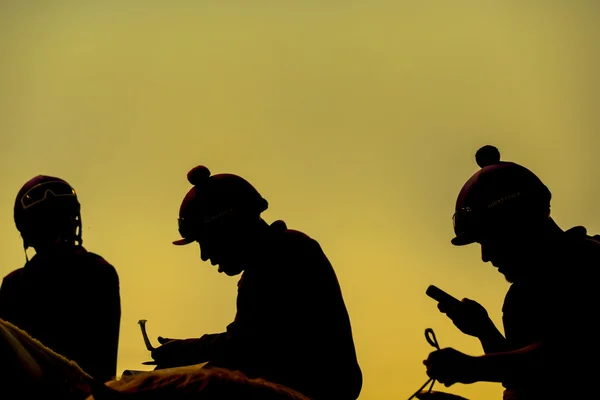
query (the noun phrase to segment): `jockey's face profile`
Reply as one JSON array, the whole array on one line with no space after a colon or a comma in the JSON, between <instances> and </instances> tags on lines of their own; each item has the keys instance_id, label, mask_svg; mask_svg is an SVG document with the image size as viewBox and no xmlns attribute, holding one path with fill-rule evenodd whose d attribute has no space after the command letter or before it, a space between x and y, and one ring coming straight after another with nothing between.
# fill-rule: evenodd
<instances>
[{"instance_id":1,"label":"jockey's face profile","mask_svg":"<svg viewBox=\"0 0 600 400\"><path fill-rule=\"evenodd\" d=\"M540 246L547 231L554 231L550 213L551 192L537 176L527 168L515 163L500 160L500 154L497 148L487 145L478 150L475 157L480 169L471 176L462 187L457 198L453 220L455 236L451 242L458 247L478 242L481 246L481 257L483 262L489 262L511 282L518 280L521 275L527 273L527 269L540 253Z\"/></svg>"},{"instance_id":2,"label":"jockey's face profile","mask_svg":"<svg viewBox=\"0 0 600 400\"><path fill-rule=\"evenodd\" d=\"M526 272L527 268L535 258L536 253L535 248L535 237L526 235L506 234L500 235L486 236L478 239L481 249L481 258L484 263L490 262L498 271L498 272L505 276L506 280L511 283L518 281L521 274Z\"/></svg>"},{"instance_id":3,"label":"jockey's face profile","mask_svg":"<svg viewBox=\"0 0 600 400\"><path fill-rule=\"evenodd\" d=\"M210 261L213 266L218 266L218 271L230 276L234 276L239 274L244 270L249 254L249 244L252 234L250 225L246 219L232 217L223 218L209 226L204 226L201 232L197 232L197 239L200 249L201 259L204 261Z\"/></svg>"},{"instance_id":4,"label":"jockey's face profile","mask_svg":"<svg viewBox=\"0 0 600 400\"><path fill-rule=\"evenodd\" d=\"M179 233L183 238L172 242L176 245L185 245L197 241L200 247L201 259L219 267L219 272L223 272L230 276L239 275L248 265L253 243L255 243L257 222L261 221L260 214L268 208L268 203L249 182L239 176L231 174L223 174L211 175L210 171L204 166L197 166L188 172L188 180L193 186L185 196L181 205L178 219Z\"/></svg>"}]
</instances>

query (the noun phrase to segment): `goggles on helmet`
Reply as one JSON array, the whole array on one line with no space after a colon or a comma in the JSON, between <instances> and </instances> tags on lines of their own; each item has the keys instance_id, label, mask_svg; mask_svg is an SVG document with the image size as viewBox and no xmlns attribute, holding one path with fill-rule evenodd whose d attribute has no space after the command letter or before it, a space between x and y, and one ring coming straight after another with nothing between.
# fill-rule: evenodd
<instances>
[{"instance_id":1,"label":"goggles on helmet","mask_svg":"<svg viewBox=\"0 0 600 400\"><path fill-rule=\"evenodd\" d=\"M24 210L29 208L34 205L46 200L50 194L56 197L76 197L76 192L72 187L64 182L58 181L51 181L39 184L27 191L20 199L20 204Z\"/></svg>"}]
</instances>

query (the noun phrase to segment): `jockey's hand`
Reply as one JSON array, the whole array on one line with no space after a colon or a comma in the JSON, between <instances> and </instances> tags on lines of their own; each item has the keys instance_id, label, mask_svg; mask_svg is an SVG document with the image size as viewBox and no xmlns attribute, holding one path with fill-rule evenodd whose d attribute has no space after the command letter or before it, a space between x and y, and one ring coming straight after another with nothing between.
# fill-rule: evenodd
<instances>
[{"instance_id":1,"label":"jockey's hand","mask_svg":"<svg viewBox=\"0 0 600 400\"><path fill-rule=\"evenodd\" d=\"M428 359L423 362L427 369L427 375L448 387L456 383L470 384L479 381L478 376L478 369L479 365L477 357L470 356L460 352L452 348L445 348L433 352L429 354Z\"/></svg>"},{"instance_id":2,"label":"jockey's hand","mask_svg":"<svg viewBox=\"0 0 600 400\"><path fill-rule=\"evenodd\" d=\"M438 303L438 309L443 313L447 315L458 329L465 334L476 337L480 339L488 333L490 329L495 330L494 325L484 307L475 301L465 298L464 298L459 305L455 305L443 303L442 302Z\"/></svg>"},{"instance_id":3,"label":"jockey's hand","mask_svg":"<svg viewBox=\"0 0 600 400\"><path fill-rule=\"evenodd\" d=\"M163 338L165 337L159 336L157 339L160 344L163 345L167 343L173 341L178 339Z\"/></svg>"},{"instance_id":4,"label":"jockey's hand","mask_svg":"<svg viewBox=\"0 0 600 400\"><path fill-rule=\"evenodd\" d=\"M430 392L424 391L416 395L417 399L422 400L469 400L465 398L457 395L443 392L432 391Z\"/></svg>"},{"instance_id":5,"label":"jockey's hand","mask_svg":"<svg viewBox=\"0 0 600 400\"><path fill-rule=\"evenodd\" d=\"M152 358L160 365L177 366L190 365L195 363L195 359L197 355L198 339L172 339L160 337L157 339L161 345L153 350L151 354Z\"/></svg>"}]
</instances>

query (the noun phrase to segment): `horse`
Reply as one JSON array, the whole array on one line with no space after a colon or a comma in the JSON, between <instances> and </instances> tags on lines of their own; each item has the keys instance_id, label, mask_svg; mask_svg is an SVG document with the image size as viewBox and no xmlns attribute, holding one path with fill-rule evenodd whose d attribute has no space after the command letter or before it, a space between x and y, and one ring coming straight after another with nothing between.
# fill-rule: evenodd
<instances>
[{"instance_id":1,"label":"horse","mask_svg":"<svg viewBox=\"0 0 600 400\"><path fill-rule=\"evenodd\" d=\"M28 334L11 323L0 319L0 377L0 387L3 393L2 398L38 398L42 395L47 395L54 398L71 399L79 400L85 398L91 391L90 385L95 383L93 378L82 370L76 363L56 353Z\"/></svg>"},{"instance_id":2,"label":"horse","mask_svg":"<svg viewBox=\"0 0 600 400\"><path fill-rule=\"evenodd\" d=\"M105 382L99 382L84 371L76 363L55 352L11 323L0 319L0 388L3 400L15 398L79 400L158 400L162 399L239 400L259 399L264 400L312 400L300 393L282 385L270 382L260 378L250 378L240 372L200 365L150 371Z\"/></svg>"}]
</instances>

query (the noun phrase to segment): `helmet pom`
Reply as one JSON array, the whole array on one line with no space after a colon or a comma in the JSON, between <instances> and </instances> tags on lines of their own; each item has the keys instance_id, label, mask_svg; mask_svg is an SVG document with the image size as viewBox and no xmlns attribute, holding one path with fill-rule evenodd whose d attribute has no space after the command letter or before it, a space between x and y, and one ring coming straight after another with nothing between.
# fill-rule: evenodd
<instances>
[{"instance_id":1,"label":"helmet pom","mask_svg":"<svg viewBox=\"0 0 600 400\"><path fill-rule=\"evenodd\" d=\"M482 147L477 151L475 156L477 164L482 168L495 164L500 163L500 154L499 150L495 147L490 145L487 145Z\"/></svg>"},{"instance_id":2,"label":"helmet pom","mask_svg":"<svg viewBox=\"0 0 600 400\"><path fill-rule=\"evenodd\" d=\"M188 180L192 185L196 186L201 184L209 178L211 174L208 168L204 166L200 165L190 170L187 175Z\"/></svg>"}]
</instances>

